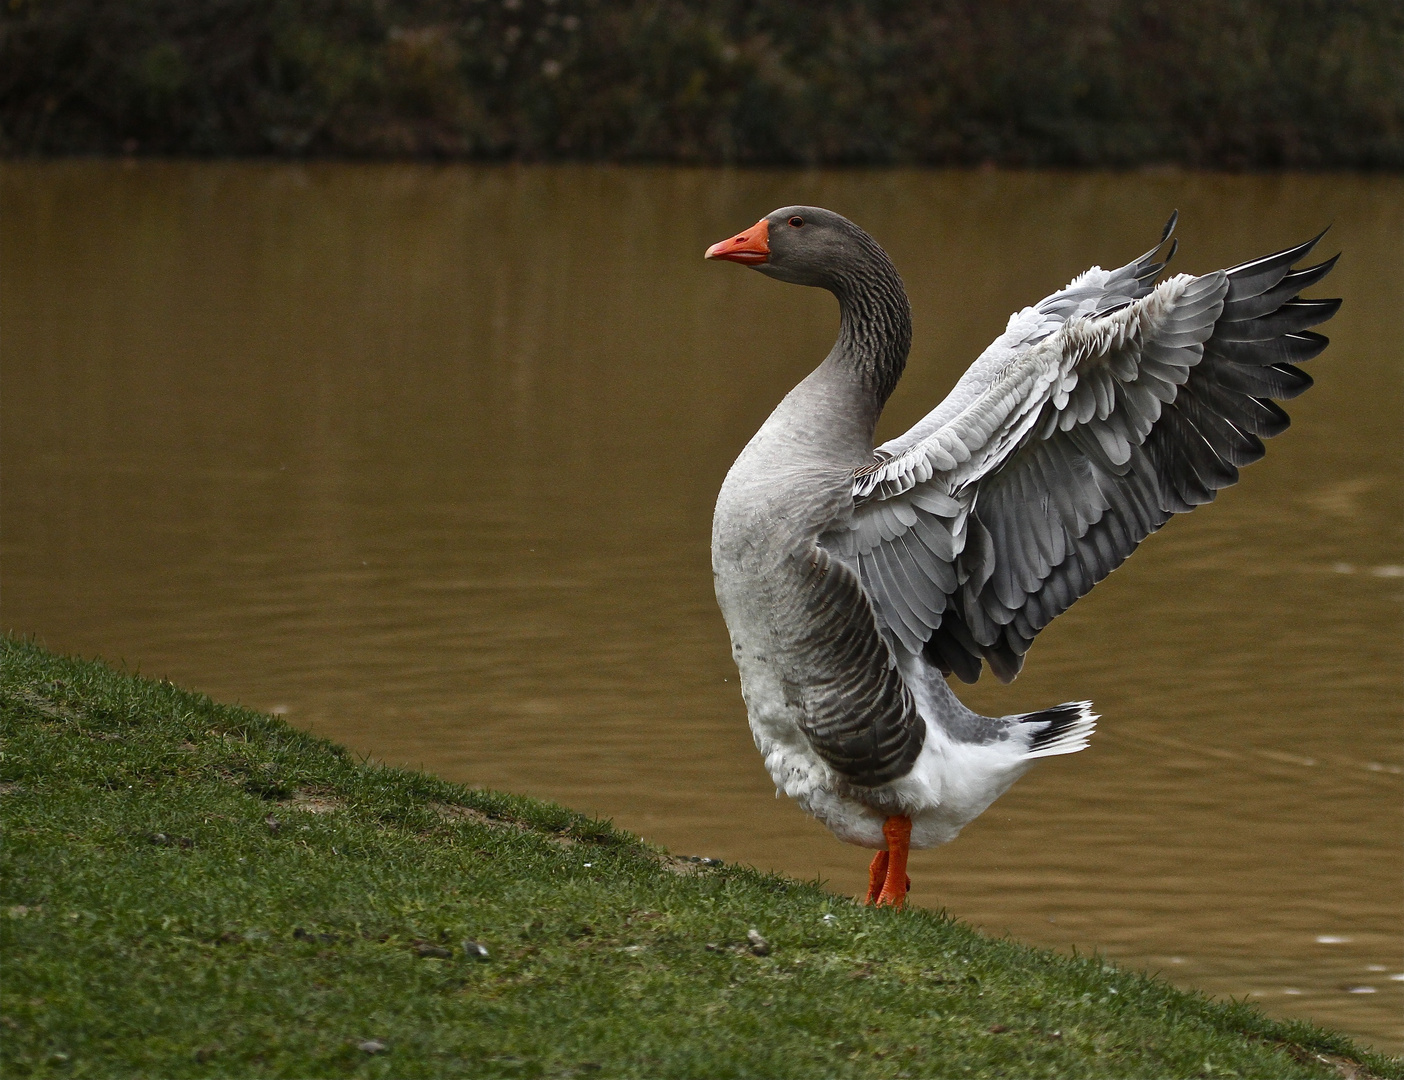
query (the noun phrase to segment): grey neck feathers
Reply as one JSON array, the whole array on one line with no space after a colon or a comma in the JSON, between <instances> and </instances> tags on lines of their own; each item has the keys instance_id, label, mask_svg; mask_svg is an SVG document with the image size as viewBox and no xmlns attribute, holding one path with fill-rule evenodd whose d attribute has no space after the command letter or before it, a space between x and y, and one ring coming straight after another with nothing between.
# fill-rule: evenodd
<instances>
[{"instance_id":1,"label":"grey neck feathers","mask_svg":"<svg viewBox=\"0 0 1404 1080\"><path fill-rule=\"evenodd\" d=\"M832 360L857 373L865 390L874 395L879 411L896 386L904 369L911 343L911 318L909 302L901 278L887 255L875 241L864 233L859 240L861 257L848 261L829 286L840 303L841 321L839 337L830 355Z\"/></svg>"}]
</instances>

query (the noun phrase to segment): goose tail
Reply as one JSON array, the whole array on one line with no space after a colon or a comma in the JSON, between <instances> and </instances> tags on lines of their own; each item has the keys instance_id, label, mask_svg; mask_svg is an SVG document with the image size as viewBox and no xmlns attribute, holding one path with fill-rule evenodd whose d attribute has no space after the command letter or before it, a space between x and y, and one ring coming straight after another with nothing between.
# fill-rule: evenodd
<instances>
[{"instance_id":1,"label":"goose tail","mask_svg":"<svg viewBox=\"0 0 1404 1080\"><path fill-rule=\"evenodd\" d=\"M1062 704L1048 709L1013 716L1009 719L1028 725L1029 744L1024 758L1031 759L1074 753L1086 748L1100 716L1093 712L1090 700Z\"/></svg>"}]
</instances>

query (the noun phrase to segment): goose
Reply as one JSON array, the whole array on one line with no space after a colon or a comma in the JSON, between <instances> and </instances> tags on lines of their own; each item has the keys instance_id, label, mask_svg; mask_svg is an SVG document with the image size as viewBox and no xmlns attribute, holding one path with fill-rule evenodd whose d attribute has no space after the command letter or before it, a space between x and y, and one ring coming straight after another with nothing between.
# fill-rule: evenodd
<instances>
[{"instance_id":1,"label":"goose","mask_svg":"<svg viewBox=\"0 0 1404 1080\"><path fill-rule=\"evenodd\" d=\"M1329 339L1308 329L1334 316L1340 300L1298 298L1332 269L1338 257L1294 271L1322 237L1224 270L1156 279L1175 252L1173 214L1154 249L1117 270L1092 267L1037 304L1016 313L940 404L906 433L874 448L874 428L906 364L912 338L909 301L895 265L871 235L837 212L789 205L706 250L705 258L739 263L780 281L830 290L838 301L841 329L828 356L782 400L730 467L716 502L711 540L715 593L727 626L752 734L774 784L845 842L874 850L866 903L901 908L909 891L908 852L950 842L1039 759L1084 750L1099 718L1085 700L998 718L980 715L961 704L946 679L974 683L986 666L1005 684L1016 678L1036 635L1171 518L1215 498L1290 420L1273 399L1291 399L1313 383L1296 365L1322 352Z\"/></svg>"}]
</instances>

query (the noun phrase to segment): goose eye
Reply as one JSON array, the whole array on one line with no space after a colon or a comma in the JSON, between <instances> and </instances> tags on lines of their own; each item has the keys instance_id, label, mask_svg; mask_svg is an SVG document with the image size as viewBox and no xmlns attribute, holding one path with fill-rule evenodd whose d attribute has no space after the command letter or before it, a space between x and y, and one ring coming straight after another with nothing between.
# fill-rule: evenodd
<instances>
[{"instance_id":1,"label":"goose eye","mask_svg":"<svg viewBox=\"0 0 1404 1080\"><path fill-rule=\"evenodd\" d=\"M793 216L788 220L788 224L793 227L798 228L802 227L805 223L803 218L799 216Z\"/></svg>"}]
</instances>

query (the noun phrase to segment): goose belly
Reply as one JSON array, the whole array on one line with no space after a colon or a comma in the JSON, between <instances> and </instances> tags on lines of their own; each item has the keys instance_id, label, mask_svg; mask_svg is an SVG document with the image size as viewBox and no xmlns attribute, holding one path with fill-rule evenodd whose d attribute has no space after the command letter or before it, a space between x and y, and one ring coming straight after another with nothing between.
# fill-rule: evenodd
<instances>
[{"instance_id":1,"label":"goose belly","mask_svg":"<svg viewBox=\"0 0 1404 1080\"><path fill-rule=\"evenodd\" d=\"M841 798L836 794L844 781L815 752L801 727L804 716L798 670L803 667L804 655L776 623L775 612L787 609L804 586L783 557L756 564L722 557L713 559L717 599L727 625L753 740L776 787L848 842L882 846L882 816L855 800Z\"/></svg>"},{"instance_id":2,"label":"goose belly","mask_svg":"<svg viewBox=\"0 0 1404 1080\"><path fill-rule=\"evenodd\" d=\"M804 715L793 681L786 676L786 649L757 609L766 603L760 593L774 588L776 581L751 582L742 590L728 589L725 575L718 575L718 597L730 632L733 657L737 666L751 734L778 794L783 792L845 842L876 849L887 846L882 830L887 815L852 796L850 787L814 750L800 725Z\"/></svg>"},{"instance_id":3,"label":"goose belly","mask_svg":"<svg viewBox=\"0 0 1404 1080\"><path fill-rule=\"evenodd\" d=\"M767 580L717 573L717 595L730 634L732 654L740 676L741 689L755 743L762 754L778 788L790 794L795 785L805 783L798 776L828 769L812 750L802 730L803 708L792 673L793 663L785 642L768 616L773 609L773 594L778 584L772 574Z\"/></svg>"},{"instance_id":4,"label":"goose belly","mask_svg":"<svg viewBox=\"0 0 1404 1080\"><path fill-rule=\"evenodd\" d=\"M834 770L816 754L800 727L801 711L787 699L783 682L774 667L756 658L738 663L751 733L778 794L782 792L833 832L841 840L864 847L881 848L887 846L882 830L886 815L845 793L848 786Z\"/></svg>"},{"instance_id":5,"label":"goose belly","mask_svg":"<svg viewBox=\"0 0 1404 1080\"><path fill-rule=\"evenodd\" d=\"M817 755L801 728L803 714L788 663L785 642L754 609L766 603L760 592L777 587L773 577L763 586L754 582L739 595L728 590L719 574L718 597L727 620L752 736L778 793L783 792L845 842L877 850L887 846L882 827L889 813L904 813L913 820L912 846L921 850L950 842L1032 766L1020 741L1006 740L982 744L954 741L933 711L934 704L926 694L917 694L927 731L923 749L906 776L876 788L859 788L847 782Z\"/></svg>"}]
</instances>

